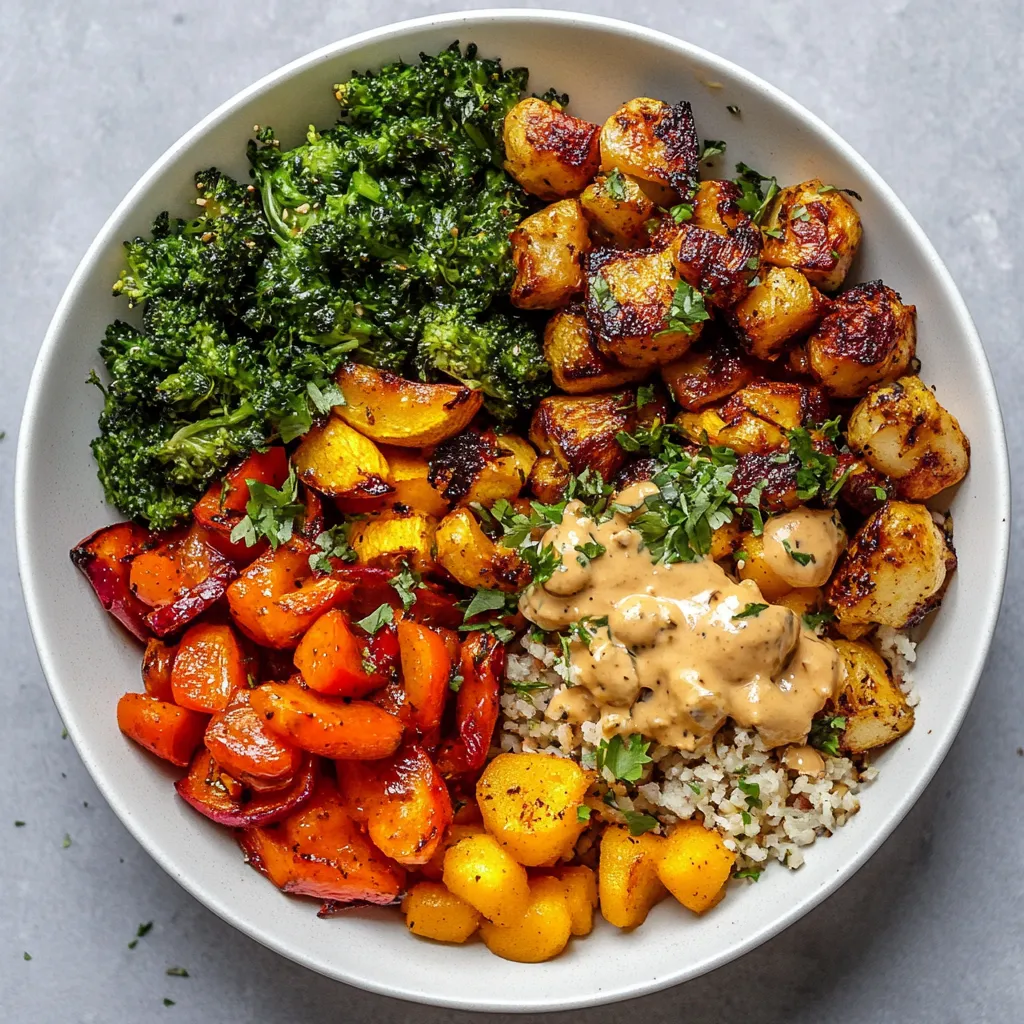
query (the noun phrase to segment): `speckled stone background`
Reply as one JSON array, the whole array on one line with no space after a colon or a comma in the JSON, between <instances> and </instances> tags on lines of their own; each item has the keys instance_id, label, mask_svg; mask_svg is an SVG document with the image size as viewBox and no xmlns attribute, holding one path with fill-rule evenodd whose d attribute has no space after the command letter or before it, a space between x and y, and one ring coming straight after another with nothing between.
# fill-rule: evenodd
<instances>
[{"instance_id":1,"label":"speckled stone background","mask_svg":"<svg viewBox=\"0 0 1024 1024\"><path fill-rule=\"evenodd\" d=\"M0 415L0 649L3 653L0 753L0 1021L21 1024L163 1021L184 1024L465 1021L476 1015L429 1009L362 993L307 972L233 931L179 888L143 852L106 807L67 740L42 678L27 627L14 563L11 495L17 427L31 366L53 308L83 251L117 201L171 142L237 89L304 52L365 28L463 5L381 1L185 0L3 0L0 48ZM1014 553L1002 618L979 694L946 763L913 812L866 867L838 893L787 932L735 963L696 982L628 1004L557 1016L552 1021L823 1022L1018 1022L1024 1019L1022 840L1024 835L1024 715L1019 666L1024 650L1020 558ZM573 4L567 6L627 18L674 33L738 62L789 92L838 130L885 176L928 232L963 292L993 361L1017 472L1020 468L1024 248L1021 243L1024 11L1018 0L992 0L966 5L940 0L792 0ZM133 951L127 947L140 922L154 925ZM172 964L188 968L188 978L166 976Z\"/></svg>"}]
</instances>

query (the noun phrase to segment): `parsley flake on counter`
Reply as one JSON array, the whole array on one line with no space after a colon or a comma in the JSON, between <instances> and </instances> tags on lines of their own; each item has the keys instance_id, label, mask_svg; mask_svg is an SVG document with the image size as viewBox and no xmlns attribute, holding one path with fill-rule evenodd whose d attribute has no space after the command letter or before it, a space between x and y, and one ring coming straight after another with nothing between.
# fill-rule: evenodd
<instances>
[{"instance_id":1,"label":"parsley flake on counter","mask_svg":"<svg viewBox=\"0 0 1024 1024\"><path fill-rule=\"evenodd\" d=\"M173 966L166 969L165 975L184 978L189 977L189 972L185 968L178 966Z\"/></svg>"},{"instance_id":2,"label":"parsley flake on counter","mask_svg":"<svg viewBox=\"0 0 1024 1024\"><path fill-rule=\"evenodd\" d=\"M657 828L659 824L658 820L650 814L629 810L623 810L622 812L631 835L638 836Z\"/></svg>"},{"instance_id":3,"label":"parsley flake on counter","mask_svg":"<svg viewBox=\"0 0 1024 1024\"><path fill-rule=\"evenodd\" d=\"M739 619L759 616L761 612L765 610L769 607L767 603L751 602L744 606L744 608L733 614L732 619Z\"/></svg>"},{"instance_id":4,"label":"parsley flake on counter","mask_svg":"<svg viewBox=\"0 0 1024 1024\"><path fill-rule=\"evenodd\" d=\"M65 832L62 842L62 848L66 849L72 846L72 840L69 834Z\"/></svg>"},{"instance_id":5,"label":"parsley flake on counter","mask_svg":"<svg viewBox=\"0 0 1024 1024\"><path fill-rule=\"evenodd\" d=\"M24 827L27 823L23 820L14 820L14 827Z\"/></svg>"},{"instance_id":6,"label":"parsley flake on counter","mask_svg":"<svg viewBox=\"0 0 1024 1024\"><path fill-rule=\"evenodd\" d=\"M176 1005L175 1001L169 998L165 997L163 999L163 1005L166 1007L170 1007Z\"/></svg>"},{"instance_id":7,"label":"parsley flake on counter","mask_svg":"<svg viewBox=\"0 0 1024 1024\"><path fill-rule=\"evenodd\" d=\"M374 611L362 619L358 620L355 624L371 634L378 632L385 624L390 623L394 620L394 611L390 605L383 603L377 607Z\"/></svg>"},{"instance_id":8,"label":"parsley flake on counter","mask_svg":"<svg viewBox=\"0 0 1024 1024\"><path fill-rule=\"evenodd\" d=\"M610 741L601 740L596 752L596 764L598 769L602 771L606 769L616 780L635 782L641 777L644 765L652 762L652 758L647 753L651 743L638 734L634 734L629 737L628 746L623 740L621 735L614 735Z\"/></svg>"},{"instance_id":9,"label":"parsley flake on counter","mask_svg":"<svg viewBox=\"0 0 1024 1024\"><path fill-rule=\"evenodd\" d=\"M23 960L27 961L31 961L33 958L29 952L25 951L23 954Z\"/></svg>"}]
</instances>

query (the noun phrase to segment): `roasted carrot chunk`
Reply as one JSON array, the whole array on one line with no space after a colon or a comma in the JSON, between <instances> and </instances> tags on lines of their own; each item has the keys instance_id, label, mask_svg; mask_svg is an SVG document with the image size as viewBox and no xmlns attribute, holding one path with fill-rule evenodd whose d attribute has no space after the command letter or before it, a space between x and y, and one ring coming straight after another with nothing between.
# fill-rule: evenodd
<instances>
[{"instance_id":1,"label":"roasted carrot chunk","mask_svg":"<svg viewBox=\"0 0 1024 1024\"><path fill-rule=\"evenodd\" d=\"M406 721L422 735L437 727L440 723L449 686L452 665L445 639L437 632L415 622L404 619L396 626L400 650L404 691L408 717Z\"/></svg>"},{"instance_id":2,"label":"roasted carrot chunk","mask_svg":"<svg viewBox=\"0 0 1024 1024\"><path fill-rule=\"evenodd\" d=\"M371 648L375 647L386 661L384 641L388 631L387 626L372 637L357 627L353 627L342 612L336 609L327 612L317 619L302 638L295 653L294 662L307 685L320 693L348 697L362 697L387 683L387 675L379 670Z\"/></svg>"},{"instance_id":3,"label":"roasted carrot chunk","mask_svg":"<svg viewBox=\"0 0 1024 1024\"><path fill-rule=\"evenodd\" d=\"M123 733L159 757L179 766L188 765L193 753L201 743L208 719L205 715L144 694L131 692L123 695L117 705L117 724Z\"/></svg>"},{"instance_id":4,"label":"roasted carrot chunk","mask_svg":"<svg viewBox=\"0 0 1024 1024\"><path fill-rule=\"evenodd\" d=\"M180 541L175 541L140 553L131 561L130 576L130 585L133 593L138 599L151 608L160 607L173 601L188 584L180 561L177 556Z\"/></svg>"},{"instance_id":5,"label":"roasted carrot chunk","mask_svg":"<svg viewBox=\"0 0 1024 1024\"><path fill-rule=\"evenodd\" d=\"M452 819L452 806L447 787L426 752L417 744L407 741L390 757L371 762L338 761L339 788L353 817L366 825L371 840L385 855L405 865L421 865L430 860Z\"/></svg>"},{"instance_id":6,"label":"roasted carrot chunk","mask_svg":"<svg viewBox=\"0 0 1024 1024\"><path fill-rule=\"evenodd\" d=\"M446 776L478 771L484 765L498 718L501 681L504 676L505 646L488 632L474 632L461 644L460 673L463 679L456 699L456 721L458 736L445 742L438 756L438 766Z\"/></svg>"},{"instance_id":7,"label":"roasted carrot chunk","mask_svg":"<svg viewBox=\"0 0 1024 1024\"><path fill-rule=\"evenodd\" d=\"M265 719L269 729L282 738L309 752L333 759L374 759L388 756L396 750L401 742L403 727L399 720L375 705L364 701L345 702L323 696L297 685L284 683L266 683L251 692L250 701L254 710Z\"/></svg>"},{"instance_id":8,"label":"roasted carrot chunk","mask_svg":"<svg viewBox=\"0 0 1024 1024\"><path fill-rule=\"evenodd\" d=\"M240 689L233 694L225 710L214 715L206 728L204 740L207 749L221 768L239 781L257 790L273 790L289 784L295 775L303 757L298 748L282 739L266 727L265 720L250 706L250 690Z\"/></svg>"},{"instance_id":9,"label":"roasted carrot chunk","mask_svg":"<svg viewBox=\"0 0 1024 1024\"><path fill-rule=\"evenodd\" d=\"M230 626L210 623L200 623L190 628L183 636L171 672L171 684L175 702L181 706L211 713L225 710L234 691L246 686L248 682L245 657L240 641Z\"/></svg>"},{"instance_id":10,"label":"roasted carrot chunk","mask_svg":"<svg viewBox=\"0 0 1024 1024\"><path fill-rule=\"evenodd\" d=\"M146 693L163 701L173 702L171 674L173 664L177 651L177 645L170 645L159 639L153 638L147 644L142 663L142 677Z\"/></svg>"},{"instance_id":11,"label":"roasted carrot chunk","mask_svg":"<svg viewBox=\"0 0 1024 1024\"><path fill-rule=\"evenodd\" d=\"M239 840L250 864L267 876L276 886L286 892L311 896L330 902L388 904L396 902L404 888L405 872L400 866L388 860L359 829L348 813L334 785L322 777L310 801L274 828L251 828L242 833Z\"/></svg>"}]
</instances>

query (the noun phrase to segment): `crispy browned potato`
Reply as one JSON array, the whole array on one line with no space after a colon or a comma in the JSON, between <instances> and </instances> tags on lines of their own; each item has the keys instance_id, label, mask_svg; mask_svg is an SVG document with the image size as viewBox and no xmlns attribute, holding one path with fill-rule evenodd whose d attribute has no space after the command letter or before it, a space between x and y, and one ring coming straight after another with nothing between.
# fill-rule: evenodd
<instances>
[{"instance_id":1,"label":"crispy browned potato","mask_svg":"<svg viewBox=\"0 0 1024 1024\"><path fill-rule=\"evenodd\" d=\"M615 170L608 175L599 175L582 193L580 200L584 214L597 234L605 240L610 240L627 247L649 245L649 235L646 224L654 212L654 204L635 180Z\"/></svg>"},{"instance_id":2,"label":"crispy browned potato","mask_svg":"<svg viewBox=\"0 0 1024 1024\"><path fill-rule=\"evenodd\" d=\"M563 497L571 478L570 471L565 467L552 455L541 455L535 462L531 470L528 483L531 493L542 503L551 504L559 502Z\"/></svg>"},{"instance_id":3,"label":"crispy browned potato","mask_svg":"<svg viewBox=\"0 0 1024 1024\"><path fill-rule=\"evenodd\" d=\"M845 194L817 178L779 191L765 226L764 262L779 266L786 266L803 271L811 283L826 291L834 291L841 286L859 246L862 234L859 215Z\"/></svg>"},{"instance_id":4,"label":"crispy browned potato","mask_svg":"<svg viewBox=\"0 0 1024 1024\"><path fill-rule=\"evenodd\" d=\"M408 380L387 371L356 363L346 363L338 371L335 378L346 404L334 407L334 414L373 441L403 447L419 447L435 444L464 430L482 406L483 392L460 385L434 384Z\"/></svg>"},{"instance_id":5,"label":"crispy browned potato","mask_svg":"<svg viewBox=\"0 0 1024 1024\"><path fill-rule=\"evenodd\" d=\"M725 235L744 224L750 223L750 218L739 206L737 201L742 195L741 189L732 181L727 180L709 179L701 182L692 201L693 212L689 223L706 230Z\"/></svg>"},{"instance_id":6,"label":"crispy browned potato","mask_svg":"<svg viewBox=\"0 0 1024 1024\"><path fill-rule=\"evenodd\" d=\"M322 426L315 426L308 431L292 457L299 478L316 491L339 500L353 503L354 507L371 507L384 501L394 490L388 482L389 470L387 462L374 442L337 417L331 415Z\"/></svg>"},{"instance_id":7,"label":"crispy browned potato","mask_svg":"<svg viewBox=\"0 0 1024 1024\"><path fill-rule=\"evenodd\" d=\"M932 391L916 376L906 376L892 383L873 388L855 407L848 422L847 437L850 448L862 454L869 465L896 482L899 497L923 501L963 479L969 467L970 446L957 421L937 400Z\"/></svg>"},{"instance_id":8,"label":"crispy browned potato","mask_svg":"<svg viewBox=\"0 0 1024 1024\"><path fill-rule=\"evenodd\" d=\"M586 319L581 310L564 310L557 313L549 320L544 333L544 355L551 368L553 382L561 390L570 393L588 393L607 390L642 380L648 371L644 368L625 368L604 356L593 342Z\"/></svg>"},{"instance_id":9,"label":"crispy browned potato","mask_svg":"<svg viewBox=\"0 0 1024 1024\"><path fill-rule=\"evenodd\" d=\"M699 166L699 144L690 104L684 100L672 106L659 100L641 97L630 100L609 117L600 131L601 170L609 171L615 168L638 179L654 200L662 205L669 205L679 197L689 197L697 187Z\"/></svg>"},{"instance_id":10,"label":"crispy browned potato","mask_svg":"<svg viewBox=\"0 0 1024 1024\"><path fill-rule=\"evenodd\" d=\"M700 341L679 359L661 367L661 377L677 404L686 410L693 411L723 400L752 381L756 373L751 360L725 339L717 336L717 332L706 331Z\"/></svg>"},{"instance_id":11,"label":"crispy browned potato","mask_svg":"<svg viewBox=\"0 0 1024 1024\"><path fill-rule=\"evenodd\" d=\"M827 587L826 596L842 624L880 623L900 630L915 625L937 606L956 566L956 557L942 529L934 521L925 505L890 500L865 522L854 537Z\"/></svg>"},{"instance_id":12,"label":"crispy browned potato","mask_svg":"<svg viewBox=\"0 0 1024 1024\"><path fill-rule=\"evenodd\" d=\"M625 461L625 453L616 439L619 432L633 430L636 424L636 396L631 390L587 396L551 396L540 400L531 420L530 437L536 447L544 454L551 454L575 476L588 468L600 473L604 480L610 480Z\"/></svg>"},{"instance_id":13,"label":"crispy browned potato","mask_svg":"<svg viewBox=\"0 0 1024 1024\"><path fill-rule=\"evenodd\" d=\"M911 729L914 723L914 714L899 686L895 683L883 658L866 643L836 639L833 643L843 660L846 672L843 688L836 702L836 713L847 720L840 743L843 750L852 753L859 753L890 743Z\"/></svg>"},{"instance_id":14,"label":"crispy browned potato","mask_svg":"<svg viewBox=\"0 0 1024 1024\"><path fill-rule=\"evenodd\" d=\"M830 303L807 279L801 272L792 268L763 266L748 294L732 309L732 323L755 358L774 361L782 354L789 342L804 335L811 330L828 309Z\"/></svg>"},{"instance_id":15,"label":"crispy browned potato","mask_svg":"<svg viewBox=\"0 0 1024 1024\"><path fill-rule=\"evenodd\" d=\"M563 199L524 219L510 235L512 246L512 259L516 269L516 277L510 295L513 305L529 309L553 309L563 305L582 289L583 281L580 257L590 246L589 234L579 201L575 199Z\"/></svg>"},{"instance_id":16,"label":"crispy browned potato","mask_svg":"<svg viewBox=\"0 0 1024 1024\"><path fill-rule=\"evenodd\" d=\"M779 452L775 450L738 453L736 466L730 487L739 502L746 502L755 488L760 496L760 507L769 512L779 512L796 508L801 502L798 493L797 473L798 463L782 462L777 459Z\"/></svg>"},{"instance_id":17,"label":"crispy browned potato","mask_svg":"<svg viewBox=\"0 0 1024 1024\"><path fill-rule=\"evenodd\" d=\"M470 429L438 445L429 459L428 482L450 503L467 505L474 502L489 505L500 498L511 500L518 496L532 468L536 453L528 442L514 434L499 435L491 431L482 432Z\"/></svg>"},{"instance_id":18,"label":"crispy browned potato","mask_svg":"<svg viewBox=\"0 0 1024 1024\"><path fill-rule=\"evenodd\" d=\"M449 504L437 489L432 486L429 480L429 459L422 451L399 447L381 446L381 452L388 463L390 472L388 481L394 488L392 503L397 503L438 518L443 517L450 509Z\"/></svg>"},{"instance_id":19,"label":"crispy browned potato","mask_svg":"<svg viewBox=\"0 0 1024 1024\"><path fill-rule=\"evenodd\" d=\"M593 176L600 164L599 141L600 127L570 115L535 97L521 100L505 117L503 133L506 156L505 168L527 192L546 200L552 200L579 193Z\"/></svg>"},{"instance_id":20,"label":"crispy browned potato","mask_svg":"<svg viewBox=\"0 0 1024 1024\"><path fill-rule=\"evenodd\" d=\"M349 535L349 541L361 564L397 570L406 562L419 573L428 573L435 567L434 548L437 521L433 516L400 506L396 509L388 509L354 522Z\"/></svg>"},{"instance_id":21,"label":"crispy browned potato","mask_svg":"<svg viewBox=\"0 0 1024 1024\"><path fill-rule=\"evenodd\" d=\"M677 271L682 278L703 294L710 304L721 309L729 309L744 298L760 265L761 236L759 230L748 219L725 235L687 222L680 226L678 239L671 246Z\"/></svg>"},{"instance_id":22,"label":"crispy browned potato","mask_svg":"<svg viewBox=\"0 0 1024 1024\"><path fill-rule=\"evenodd\" d=\"M462 507L448 514L438 526L435 537L437 562L455 580L467 587L493 589L514 592L526 584L530 575L530 569L515 552L497 544L484 534L472 512Z\"/></svg>"},{"instance_id":23,"label":"crispy browned potato","mask_svg":"<svg viewBox=\"0 0 1024 1024\"><path fill-rule=\"evenodd\" d=\"M645 368L661 365L680 357L700 335L704 322L688 318L684 321L673 317L673 305L680 283L674 269L672 249L659 250L594 250L584 257L586 293L585 314L593 339L602 353L626 367ZM703 310L701 296L695 296L697 304Z\"/></svg>"},{"instance_id":24,"label":"crispy browned potato","mask_svg":"<svg viewBox=\"0 0 1024 1024\"><path fill-rule=\"evenodd\" d=\"M832 395L845 398L858 397L866 393L871 385L897 379L905 373L916 351L915 307L903 303L898 293L876 280L856 286L835 298L831 311L823 318L807 344L810 371Z\"/></svg>"}]
</instances>

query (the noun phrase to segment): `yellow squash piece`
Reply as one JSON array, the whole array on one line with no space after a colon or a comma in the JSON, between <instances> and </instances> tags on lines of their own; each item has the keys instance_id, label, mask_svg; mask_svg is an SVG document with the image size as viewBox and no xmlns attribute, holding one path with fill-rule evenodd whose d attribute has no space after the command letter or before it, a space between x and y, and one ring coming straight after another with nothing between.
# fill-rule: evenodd
<instances>
[{"instance_id":1,"label":"yellow squash piece","mask_svg":"<svg viewBox=\"0 0 1024 1024\"><path fill-rule=\"evenodd\" d=\"M553 879L540 878L530 884L527 906L515 919L501 924L483 921L480 927L481 937L491 952L505 959L523 963L536 963L551 959L565 948L572 933L572 917L563 890Z\"/></svg>"},{"instance_id":2,"label":"yellow squash piece","mask_svg":"<svg viewBox=\"0 0 1024 1024\"><path fill-rule=\"evenodd\" d=\"M471 905L490 921L502 926L514 924L525 914L531 899L526 871L489 834L469 835L449 848L444 858L443 881L447 889Z\"/></svg>"},{"instance_id":3,"label":"yellow squash piece","mask_svg":"<svg viewBox=\"0 0 1024 1024\"><path fill-rule=\"evenodd\" d=\"M361 503L381 502L391 494L393 489L388 480L390 470L386 460L374 442L336 416L330 416L322 426L315 426L308 431L292 457L293 464L300 479L310 487L330 497Z\"/></svg>"},{"instance_id":4,"label":"yellow squash piece","mask_svg":"<svg viewBox=\"0 0 1024 1024\"><path fill-rule=\"evenodd\" d=\"M589 934L593 926L593 913L598 904L598 889L597 876L591 868L581 865L555 868L550 877L558 882L564 893L571 916L572 935L583 936Z\"/></svg>"},{"instance_id":5,"label":"yellow squash piece","mask_svg":"<svg viewBox=\"0 0 1024 1024\"><path fill-rule=\"evenodd\" d=\"M514 591L519 589L528 582L529 569L516 552L497 544L484 534L475 517L468 509L456 509L443 518L436 531L436 558L441 567L458 582L468 587Z\"/></svg>"},{"instance_id":6,"label":"yellow squash piece","mask_svg":"<svg viewBox=\"0 0 1024 1024\"><path fill-rule=\"evenodd\" d=\"M704 828L699 822L683 821L678 824L663 842L657 868L658 877L673 896L682 904L693 912L700 914L716 904L724 893L724 888L729 879L737 855L726 848L722 837L718 832Z\"/></svg>"},{"instance_id":7,"label":"yellow squash piece","mask_svg":"<svg viewBox=\"0 0 1024 1024\"><path fill-rule=\"evenodd\" d=\"M348 540L360 564L398 570L403 562L418 572L426 574L435 568L434 550L437 521L434 517L418 511L386 510L354 523Z\"/></svg>"},{"instance_id":8,"label":"yellow squash piece","mask_svg":"<svg viewBox=\"0 0 1024 1024\"><path fill-rule=\"evenodd\" d=\"M440 882L424 881L415 884L410 888L402 902L402 910L405 915L407 927L416 935L438 941L452 943L465 943L477 930L481 921L479 912L463 900L453 894Z\"/></svg>"},{"instance_id":9,"label":"yellow squash piece","mask_svg":"<svg viewBox=\"0 0 1024 1024\"><path fill-rule=\"evenodd\" d=\"M665 896L666 890L658 876L658 865L664 840L650 833L633 837L625 826L609 826L602 835L599 866L599 901L602 914L609 923L623 929L633 928L643 923L652 907Z\"/></svg>"},{"instance_id":10,"label":"yellow squash piece","mask_svg":"<svg viewBox=\"0 0 1024 1024\"><path fill-rule=\"evenodd\" d=\"M381 451L388 463L390 470L389 481L394 489L392 502L406 505L415 510L441 519L449 510L449 504L429 480L429 463L425 455L420 452L393 446L381 447Z\"/></svg>"}]
</instances>

